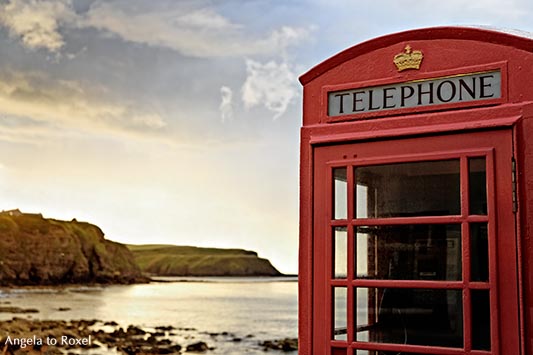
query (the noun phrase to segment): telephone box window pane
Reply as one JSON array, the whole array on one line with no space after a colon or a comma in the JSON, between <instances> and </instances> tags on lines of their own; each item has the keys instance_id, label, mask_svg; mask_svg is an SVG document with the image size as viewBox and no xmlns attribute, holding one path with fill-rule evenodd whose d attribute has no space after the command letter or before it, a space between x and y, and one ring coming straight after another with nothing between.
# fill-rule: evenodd
<instances>
[{"instance_id":1,"label":"telephone box window pane","mask_svg":"<svg viewBox=\"0 0 533 355\"><path fill-rule=\"evenodd\" d=\"M471 245L470 249L471 257L471 281L480 281L485 282L489 281L488 243L488 236L487 223L472 223L470 226L470 241Z\"/></svg>"},{"instance_id":2,"label":"telephone box window pane","mask_svg":"<svg viewBox=\"0 0 533 355\"><path fill-rule=\"evenodd\" d=\"M333 187L334 193L333 200L334 202L333 207L333 211L334 219L347 219L347 168L334 168L333 171Z\"/></svg>"},{"instance_id":3,"label":"telephone box window pane","mask_svg":"<svg viewBox=\"0 0 533 355\"><path fill-rule=\"evenodd\" d=\"M469 201L470 209L469 213L472 215L487 215L487 210L486 165L486 158L473 158L469 160Z\"/></svg>"},{"instance_id":4,"label":"telephone box window pane","mask_svg":"<svg viewBox=\"0 0 533 355\"><path fill-rule=\"evenodd\" d=\"M415 345L463 348L463 323L462 290L387 288L368 288L366 292L356 291L356 341Z\"/></svg>"},{"instance_id":5,"label":"telephone box window pane","mask_svg":"<svg viewBox=\"0 0 533 355\"><path fill-rule=\"evenodd\" d=\"M397 280L442 280L457 281L462 279L461 236L461 228L459 224L425 224L421 225L373 226L361 226L356 229L356 244L355 258L357 278Z\"/></svg>"},{"instance_id":6,"label":"telephone box window pane","mask_svg":"<svg viewBox=\"0 0 533 355\"><path fill-rule=\"evenodd\" d=\"M459 159L453 160L404 163L359 167L355 168L356 185L366 186L366 196L357 196L356 201L366 199L367 203L366 209L357 208L356 214L357 218L377 218L423 216L456 215L461 214L460 193L460 166ZM362 193L361 189L357 189L357 193Z\"/></svg>"},{"instance_id":7,"label":"telephone box window pane","mask_svg":"<svg viewBox=\"0 0 533 355\"><path fill-rule=\"evenodd\" d=\"M491 336L490 331L491 327L490 306L490 298L488 290L471 290L471 297L472 319L472 348L476 350L491 350Z\"/></svg>"},{"instance_id":8,"label":"telephone box window pane","mask_svg":"<svg viewBox=\"0 0 533 355\"><path fill-rule=\"evenodd\" d=\"M335 227L334 230L334 278L339 279L345 279L347 276L347 227Z\"/></svg>"},{"instance_id":9,"label":"telephone box window pane","mask_svg":"<svg viewBox=\"0 0 533 355\"><path fill-rule=\"evenodd\" d=\"M333 316L333 340L347 340L347 288L343 287L334 287L333 290L333 307L334 311Z\"/></svg>"},{"instance_id":10,"label":"telephone box window pane","mask_svg":"<svg viewBox=\"0 0 533 355\"><path fill-rule=\"evenodd\" d=\"M355 198L356 204L357 218L368 218L368 187L363 185L356 185L356 200Z\"/></svg>"}]
</instances>

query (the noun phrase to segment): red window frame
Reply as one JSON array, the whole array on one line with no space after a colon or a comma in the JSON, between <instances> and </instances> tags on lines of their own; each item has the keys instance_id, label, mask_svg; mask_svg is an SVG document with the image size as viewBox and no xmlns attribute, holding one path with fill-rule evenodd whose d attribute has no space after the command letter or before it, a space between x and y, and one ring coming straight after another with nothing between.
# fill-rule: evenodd
<instances>
[{"instance_id":1,"label":"red window frame","mask_svg":"<svg viewBox=\"0 0 533 355\"><path fill-rule=\"evenodd\" d=\"M518 294L517 277L516 236L511 190L512 132L508 130L493 131L413 138L318 147L315 151L314 186L314 229L313 342L314 354L356 354L355 349L366 350L400 351L424 354L442 355L463 354L492 355L519 354L518 323ZM452 289L461 290L463 298L463 348L459 348L364 342L354 341L354 296L356 287L397 288ZM354 229L358 226L460 223L462 234L462 279L458 281L395 280L355 279L354 264L355 236ZM396 163L444 160L460 159L461 214L450 216L375 218L357 219L354 214L354 167ZM491 351L471 350L471 331L472 327L470 298L471 290L489 290L491 315ZM488 222L489 256L489 282L470 282L470 223ZM468 158L486 157L488 215L469 215ZM347 167L347 220L334 220L332 214L332 170L339 167ZM347 321L348 329L346 341L333 340L332 319L333 309L332 291L334 287L347 287ZM334 227L347 227L348 235L348 270L346 279L333 279L333 232Z\"/></svg>"}]
</instances>

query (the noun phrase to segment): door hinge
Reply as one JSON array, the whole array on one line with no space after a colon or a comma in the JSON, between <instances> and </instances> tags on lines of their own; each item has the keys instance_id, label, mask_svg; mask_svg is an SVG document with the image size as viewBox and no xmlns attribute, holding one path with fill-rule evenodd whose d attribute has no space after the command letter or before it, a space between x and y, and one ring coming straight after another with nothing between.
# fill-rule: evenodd
<instances>
[{"instance_id":1,"label":"door hinge","mask_svg":"<svg viewBox=\"0 0 533 355\"><path fill-rule=\"evenodd\" d=\"M512 161L512 195L513 209L513 213L516 213L518 209L517 192L517 184L516 165L516 161L513 156Z\"/></svg>"}]
</instances>

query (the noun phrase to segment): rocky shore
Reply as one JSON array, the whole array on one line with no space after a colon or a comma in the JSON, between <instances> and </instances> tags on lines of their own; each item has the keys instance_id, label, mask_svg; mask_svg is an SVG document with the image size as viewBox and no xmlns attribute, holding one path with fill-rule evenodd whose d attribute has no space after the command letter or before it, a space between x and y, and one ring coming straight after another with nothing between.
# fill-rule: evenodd
<instances>
[{"instance_id":1,"label":"rocky shore","mask_svg":"<svg viewBox=\"0 0 533 355\"><path fill-rule=\"evenodd\" d=\"M131 355L199 353L206 353L215 350L214 346L203 341L196 341L186 336L187 332L193 330L189 328L176 328L172 326L158 326L154 328L147 328L131 325L124 328L113 322L105 322L98 320L74 320L70 321L58 320L37 320L18 318L16 317L0 323L0 355L75 354L115 353ZM277 340L258 341L256 345L265 351L274 350L285 352L297 351L297 339L279 339ZM214 339L221 336L232 337L231 341L238 342L242 340L234 337L229 333L207 334ZM191 340L185 344L179 344L172 339L181 334ZM94 349L101 349L96 353Z\"/></svg>"}]
</instances>

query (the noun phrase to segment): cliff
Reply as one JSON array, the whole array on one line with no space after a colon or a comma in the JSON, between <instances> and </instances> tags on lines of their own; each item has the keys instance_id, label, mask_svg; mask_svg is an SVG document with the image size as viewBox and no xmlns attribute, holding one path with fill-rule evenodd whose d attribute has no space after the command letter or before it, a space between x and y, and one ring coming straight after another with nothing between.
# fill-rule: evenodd
<instances>
[{"instance_id":1,"label":"cliff","mask_svg":"<svg viewBox=\"0 0 533 355\"><path fill-rule=\"evenodd\" d=\"M281 274L267 259L259 258L256 252L238 249L197 248L199 247L165 245L128 245L128 247L133 253L138 264L143 272L159 276L280 276Z\"/></svg>"},{"instance_id":2,"label":"cliff","mask_svg":"<svg viewBox=\"0 0 533 355\"><path fill-rule=\"evenodd\" d=\"M102 231L97 226L87 223L74 220L69 222L43 218L41 214L25 214L17 210L0 212L0 285L52 285L78 283L131 283L144 280L131 252L122 244L106 240Z\"/></svg>"}]
</instances>

